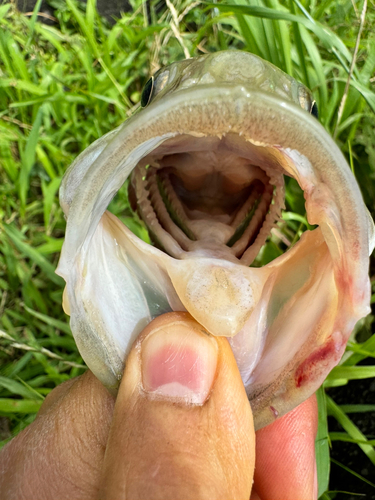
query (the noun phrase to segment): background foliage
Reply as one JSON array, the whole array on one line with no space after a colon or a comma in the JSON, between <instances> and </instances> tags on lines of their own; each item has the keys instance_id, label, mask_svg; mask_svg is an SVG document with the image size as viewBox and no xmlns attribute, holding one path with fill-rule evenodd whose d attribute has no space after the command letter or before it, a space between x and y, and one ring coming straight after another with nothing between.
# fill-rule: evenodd
<instances>
[{"instance_id":1,"label":"background foliage","mask_svg":"<svg viewBox=\"0 0 375 500\"><path fill-rule=\"evenodd\" d=\"M373 1L335 0L247 0L208 3L186 0L144 3L136 0L131 1L132 10L111 23L99 17L93 0L84 5L71 0L50 0L55 16L38 12L42 2L38 0L34 13L20 14L12 3L0 5L0 391L0 437L2 445L32 421L45 396L58 384L82 373L85 368L77 350L61 305L63 282L54 272L64 237L64 219L58 203L58 189L63 173L75 157L92 142L121 123L138 107L142 88L149 75L170 62L198 54L231 48L248 50L270 61L311 88L317 100L321 121L342 148L360 185L370 212L375 210L375 175L375 8ZM332 440L354 441L375 467L375 436L365 436L350 418L350 413L375 412L375 405L338 405L321 389L319 393L320 419L317 444L319 491L323 499L340 498L340 494L329 492L329 445ZM346 385L349 380L374 378L375 336L371 336L374 317L370 315L359 324L340 366L334 369L326 380L325 387ZM261 257L261 264L277 256L307 228L303 200L297 187L290 182L286 213L279 229L281 237L270 241ZM143 231L133 220L125 193L121 192L110 206L134 230ZM327 432L327 414L333 416L341 426L341 432ZM370 489L375 485L363 478Z\"/></svg>"}]
</instances>

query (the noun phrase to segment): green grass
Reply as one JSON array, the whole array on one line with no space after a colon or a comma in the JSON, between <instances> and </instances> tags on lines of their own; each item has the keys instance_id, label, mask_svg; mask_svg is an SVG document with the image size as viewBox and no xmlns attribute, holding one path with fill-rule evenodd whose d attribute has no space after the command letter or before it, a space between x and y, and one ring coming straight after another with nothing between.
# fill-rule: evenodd
<instances>
[{"instance_id":1,"label":"green grass","mask_svg":"<svg viewBox=\"0 0 375 500\"><path fill-rule=\"evenodd\" d=\"M32 16L21 15L12 4L0 5L0 338L0 425L2 444L32 421L45 396L58 384L83 372L84 368L61 307L63 282L54 272L63 240L65 223L58 201L58 188L63 174L75 157L92 142L124 121L139 105L141 90L149 75L161 66L184 57L233 47L253 52L270 61L309 86L317 99L322 123L335 138L346 156L359 183L370 212L375 208L375 98L374 85L375 63L375 12L373 0L369 2L364 20L361 24L362 1L311 0L279 2L275 0L238 1L198 4L188 1L174 1L175 10L134 0L132 12L125 14L112 25L98 16L94 1L88 0L86 8L70 0L50 0L55 8L56 25L48 26L38 22L37 7ZM338 406L321 389L318 394L320 411L317 444L319 492L323 499L335 498L329 491L330 440L354 441L375 466L374 439L363 435L349 418L352 411L374 411L372 407ZM357 340L352 339L343 362L327 377L326 387L345 385L349 380L375 377L375 367L357 366L365 357L375 357L375 336L371 336L374 317L370 316L357 325ZM308 226L301 191L290 180L286 211L279 229L284 239L293 243ZM142 235L142 229L133 217L123 189L111 206L114 212L121 215L127 224ZM259 263L270 261L285 249L281 239L269 242ZM328 434L326 414L333 415L345 432Z\"/></svg>"}]
</instances>

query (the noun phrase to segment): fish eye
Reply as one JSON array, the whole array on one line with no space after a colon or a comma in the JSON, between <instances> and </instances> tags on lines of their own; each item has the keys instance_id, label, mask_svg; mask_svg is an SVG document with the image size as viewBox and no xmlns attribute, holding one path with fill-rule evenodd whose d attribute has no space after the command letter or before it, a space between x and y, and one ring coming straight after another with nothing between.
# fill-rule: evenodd
<instances>
[{"instance_id":1,"label":"fish eye","mask_svg":"<svg viewBox=\"0 0 375 500\"><path fill-rule=\"evenodd\" d=\"M316 118L319 119L318 108L316 101L313 97L311 93L305 86L301 84L298 89L298 98L301 108L307 111Z\"/></svg>"},{"instance_id":2,"label":"fish eye","mask_svg":"<svg viewBox=\"0 0 375 500\"><path fill-rule=\"evenodd\" d=\"M310 109L310 113L316 118L319 119L318 107L316 101L314 100L311 105Z\"/></svg>"},{"instance_id":3,"label":"fish eye","mask_svg":"<svg viewBox=\"0 0 375 500\"><path fill-rule=\"evenodd\" d=\"M152 76L146 83L142 92L141 97L141 105L142 107L146 107L149 103L151 99L153 91L154 85L154 77Z\"/></svg>"}]
</instances>

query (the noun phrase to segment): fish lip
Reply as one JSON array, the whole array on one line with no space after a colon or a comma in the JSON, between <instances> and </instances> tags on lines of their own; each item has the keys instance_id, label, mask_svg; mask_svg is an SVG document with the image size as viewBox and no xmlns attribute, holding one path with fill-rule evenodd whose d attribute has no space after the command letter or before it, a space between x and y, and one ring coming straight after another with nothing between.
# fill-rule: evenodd
<instances>
[{"instance_id":1,"label":"fish lip","mask_svg":"<svg viewBox=\"0 0 375 500\"><path fill-rule=\"evenodd\" d=\"M261 103L271 109L276 115L284 112L298 115L298 119L314 130L314 133L325 133L332 140L318 120L292 100L277 94L272 94L264 90L244 84L212 83L181 89L177 89L170 93L164 95L159 99L157 99L145 107L140 109L119 128L132 125L136 128L143 128L144 125L151 124L165 113L178 109L187 113L193 113L193 107L204 105L210 105L215 109L219 109L221 105L227 101L237 110L238 114L240 114L242 106L247 102L257 107Z\"/></svg>"}]
</instances>

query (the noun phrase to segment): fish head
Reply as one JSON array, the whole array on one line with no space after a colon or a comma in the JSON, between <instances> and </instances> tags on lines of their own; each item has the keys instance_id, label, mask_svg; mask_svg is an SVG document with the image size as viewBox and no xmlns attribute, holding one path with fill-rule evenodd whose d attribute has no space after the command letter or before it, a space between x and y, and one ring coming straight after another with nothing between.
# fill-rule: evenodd
<instances>
[{"instance_id":1,"label":"fish head","mask_svg":"<svg viewBox=\"0 0 375 500\"><path fill-rule=\"evenodd\" d=\"M81 154L66 173L60 192L60 201L67 219L66 236L57 272L65 279L64 308L71 317L71 328L82 356L91 370L114 393L121 378L127 353L138 334L154 317L169 311L186 311L212 335L228 337L252 407L256 428L266 425L293 408L308 397L320 386L330 369L339 362L348 339L357 321L369 312L370 288L368 273L369 254L374 246L374 227L353 174L338 147L317 119L316 103L307 88L277 68L254 55L239 51L225 51L177 62L158 71L147 83L142 95L142 109L117 129L98 140ZM275 230L285 208L285 180L293 177L303 191L309 229L280 256L263 266L259 266L259 256ZM140 239L106 208L124 182L128 182L129 200L148 230L152 245Z\"/></svg>"}]
</instances>

